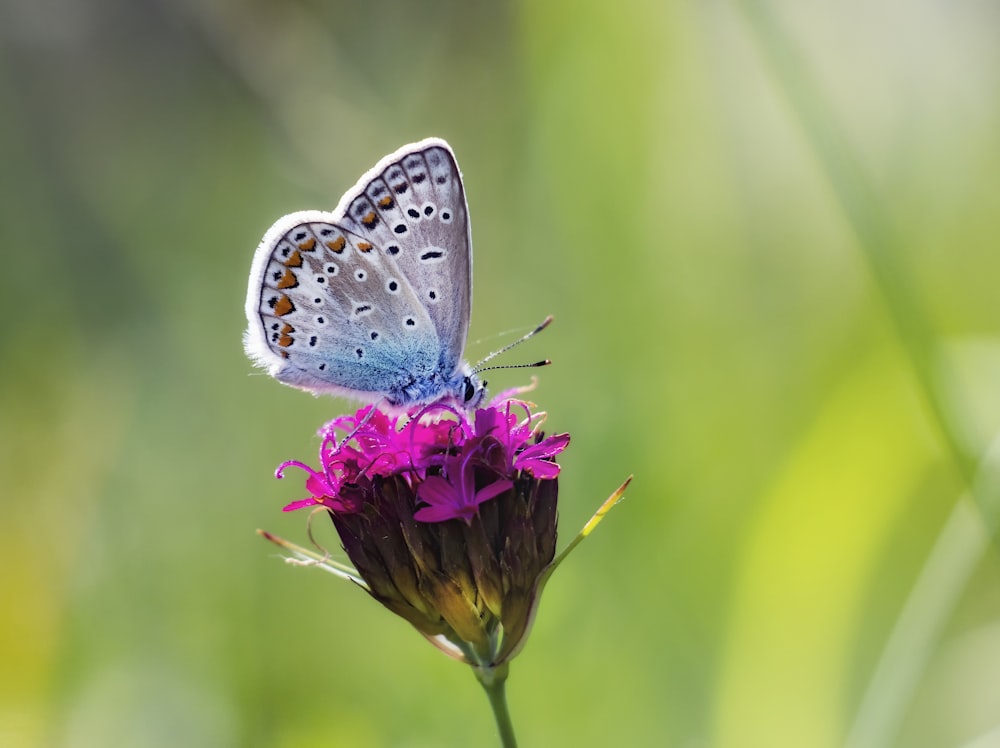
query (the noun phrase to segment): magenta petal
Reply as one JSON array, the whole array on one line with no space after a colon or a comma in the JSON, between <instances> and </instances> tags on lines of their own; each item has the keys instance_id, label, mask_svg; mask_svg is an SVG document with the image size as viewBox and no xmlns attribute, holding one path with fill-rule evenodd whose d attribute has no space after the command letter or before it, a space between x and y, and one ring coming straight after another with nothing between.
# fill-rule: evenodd
<instances>
[{"instance_id":1,"label":"magenta petal","mask_svg":"<svg viewBox=\"0 0 1000 748\"><path fill-rule=\"evenodd\" d=\"M523 463L519 462L517 467L524 470L534 477L541 480L547 480L555 478L559 475L560 470L560 466L556 463L544 460L529 460Z\"/></svg>"},{"instance_id":2,"label":"magenta petal","mask_svg":"<svg viewBox=\"0 0 1000 748\"><path fill-rule=\"evenodd\" d=\"M439 476L430 476L423 481L418 488L417 493L418 500L434 506L452 505L456 503L457 493L456 489L446 480Z\"/></svg>"},{"instance_id":3,"label":"magenta petal","mask_svg":"<svg viewBox=\"0 0 1000 748\"><path fill-rule=\"evenodd\" d=\"M294 501L285 506L282 511L287 512L294 511L308 506L312 506L321 503L312 497L295 501Z\"/></svg>"},{"instance_id":4,"label":"magenta petal","mask_svg":"<svg viewBox=\"0 0 1000 748\"><path fill-rule=\"evenodd\" d=\"M481 409L475 412L475 434L480 437L492 434L497 431L500 431L506 424L503 413L495 409Z\"/></svg>"},{"instance_id":5,"label":"magenta petal","mask_svg":"<svg viewBox=\"0 0 1000 748\"><path fill-rule=\"evenodd\" d=\"M322 474L312 472L306 481L306 489L313 497L328 497L333 498L336 494L336 490Z\"/></svg>"},{"instance_id":6,"label":"magenta petal","mask_svg":"<svg viewBox=\"0 0 1000 748\"><path fill-rule=\"evenodd\" d=\"M547 458L552 457L562 452L569 443L570 439L569 434L558 434L545 439L538 444L527 447L520 453L519 458L528 460L540 458Z\"/></svg>"},{"instance_id":7,"label":"magenta petal","mask_svg":"<svg viewBox=\"0 0 1000 748\"><path fill-rule=\"evenodd\" d=\"M490 484L476 493L474 501L475 506L494 498L504 492L512 488L514 484L511 480L500 480Z\"/></svg>"},{"instance_id":8,"label":"magenta petal","mask_svg":"<svg viewBox=\"0 0 1000 748\"><path fill-rule=\"evenodd\" d=\"M514 459L514 467L524 470L536 478L544 480L552 479L558 476L560 469L558 465L550 459L564 450L568 444L570 439L569 434L560 434L548 438L535 445L530 446L521 451Z\"/></svg>"}]
</instances>

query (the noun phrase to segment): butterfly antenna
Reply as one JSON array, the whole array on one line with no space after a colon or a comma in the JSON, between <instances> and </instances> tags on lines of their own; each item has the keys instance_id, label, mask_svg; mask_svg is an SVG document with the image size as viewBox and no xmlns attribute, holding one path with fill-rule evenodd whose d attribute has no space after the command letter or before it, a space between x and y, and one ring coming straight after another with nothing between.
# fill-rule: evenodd
<instances>
[{"instance_id":1,"label":"butterfly antenna","mask_svg":"<svg viewBox=\"0 0 1000 748\"><path fill-rule=\"evenodd\" d=\"M549 315L535 328L520 338L491 353L477 363L473 369L473 373L478 373L488 370L512 368L528 368L547 365L551 363L548 359L530 364L497 366L482 368L484 364L524 342L544 330L554 319L552 315Z\"/></svg>"},{"instance_id":2,"label":"butterfly antenna","mask_svg":"<svg viewBox=\"0 0 1000 748\"><path fill-rule=\"evenodd\" d=\"M552 363L552 361L548 359L526 364L500 365L474 369L473 373L478 374L487 371L505 369L518 369L539 367L549 365Z\"/></svg>"}]
</instances>

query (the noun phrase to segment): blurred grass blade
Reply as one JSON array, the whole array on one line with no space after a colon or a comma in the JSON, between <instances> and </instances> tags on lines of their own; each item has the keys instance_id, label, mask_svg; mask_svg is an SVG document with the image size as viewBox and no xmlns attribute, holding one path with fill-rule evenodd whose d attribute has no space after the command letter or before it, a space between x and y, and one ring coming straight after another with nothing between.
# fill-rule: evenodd
<instances>
[{"instance_id":1,"label":"blurred grass blade","mask_svg":"<svg viewBox=\"0 0 1000 748\"><path fill-rule=\"evenodd\" d=\"M989 543L989 538L970 501L963 500L956 503L898 617L859 705L846 744L849 748L873 748L894 744L903 717L950 616Z\"/></svg>"},{"instance_id":2,"label":"blurred grass blade","mask_svg":"<svg viewBox=\"0 0 1000 748\"><path fill-rule=\"evenodd\" d=\"M778 22L766 1L742 0L739 5L772 75L791 105L847 219L854 232L906 354L933 424L968 492L956 504L897 619L857 711L847 742L853 748L887 745L895 739L934 646L994 532L996 511L991 493L976 486L978 463L963 447L935 375L938 360L929 325L901 258L904 243L872 186L834 110L819 86L819 80Z\"/></svg>"},{"instance_id":3,"label":"blurred grass blade","mask_svg":"<svg viewBox=\"0 0 1000 748\"><path fill-rule=\"evenodd\" d=\"M910 702L933 651L934 647L969 580L990 545L992 522L986 528L969 497L963 497L954 507L915 583L889 637L857 711L846 745L850 748L875 748L893 743L897 736L899 724ZM977 482L977 494L987 517L995 517L1000 501L1000 435L990 448Z\"/></svg>"},{"instance_id":4,"label":"blurred grass blade","mask_svg":"<svg viewBox=\"0 0 1000 748\"><path fill-rule=\"evenodd\" d=\"M772 14L766 3L759 0L741 0L740 5L763 55L782 92L787 98L854 232L909 359L934 423L964 481L970 488L976 471L975 462L962 447L943 403L934 371L936 357L928 336L929 326L909 280L905 266L898 261L903 243L868 178L833 108L823 95L819 80Z\"/></svg>"}]
</instances>

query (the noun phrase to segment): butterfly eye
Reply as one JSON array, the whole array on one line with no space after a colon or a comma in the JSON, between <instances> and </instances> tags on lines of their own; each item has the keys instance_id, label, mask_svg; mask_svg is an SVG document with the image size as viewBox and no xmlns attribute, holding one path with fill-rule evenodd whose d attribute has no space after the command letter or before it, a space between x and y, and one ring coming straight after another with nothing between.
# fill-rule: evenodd
<instances>
[{"instance_id":1,"label":"butterfly eye","mask_svg":"<svg viewBox=\"0 0 1000 748\"><path fill-rule=\"evenodd\" d=\"M465 377L464 382L464 401L467 403L471 401L476 395L476 388L470 377Z\"/></svg>"}]
</instances>

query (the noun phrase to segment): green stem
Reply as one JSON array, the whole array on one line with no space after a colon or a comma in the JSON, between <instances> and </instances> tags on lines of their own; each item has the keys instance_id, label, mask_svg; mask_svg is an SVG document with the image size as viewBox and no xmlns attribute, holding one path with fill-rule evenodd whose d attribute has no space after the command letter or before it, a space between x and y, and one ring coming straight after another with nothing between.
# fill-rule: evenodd
<instances>
[{"instance_id":1,"label":"green stem","mask_svg":"<svg viewBox=\"0 0 1000 748\"><path fill-rule=\"evenodd\" d=\"M503 748L516 748L517 744L507 704L505 686L509 668L506 662L498 668L477 669L476 674L486 693L493 711Z\"/></svg>"}]
</instances>

